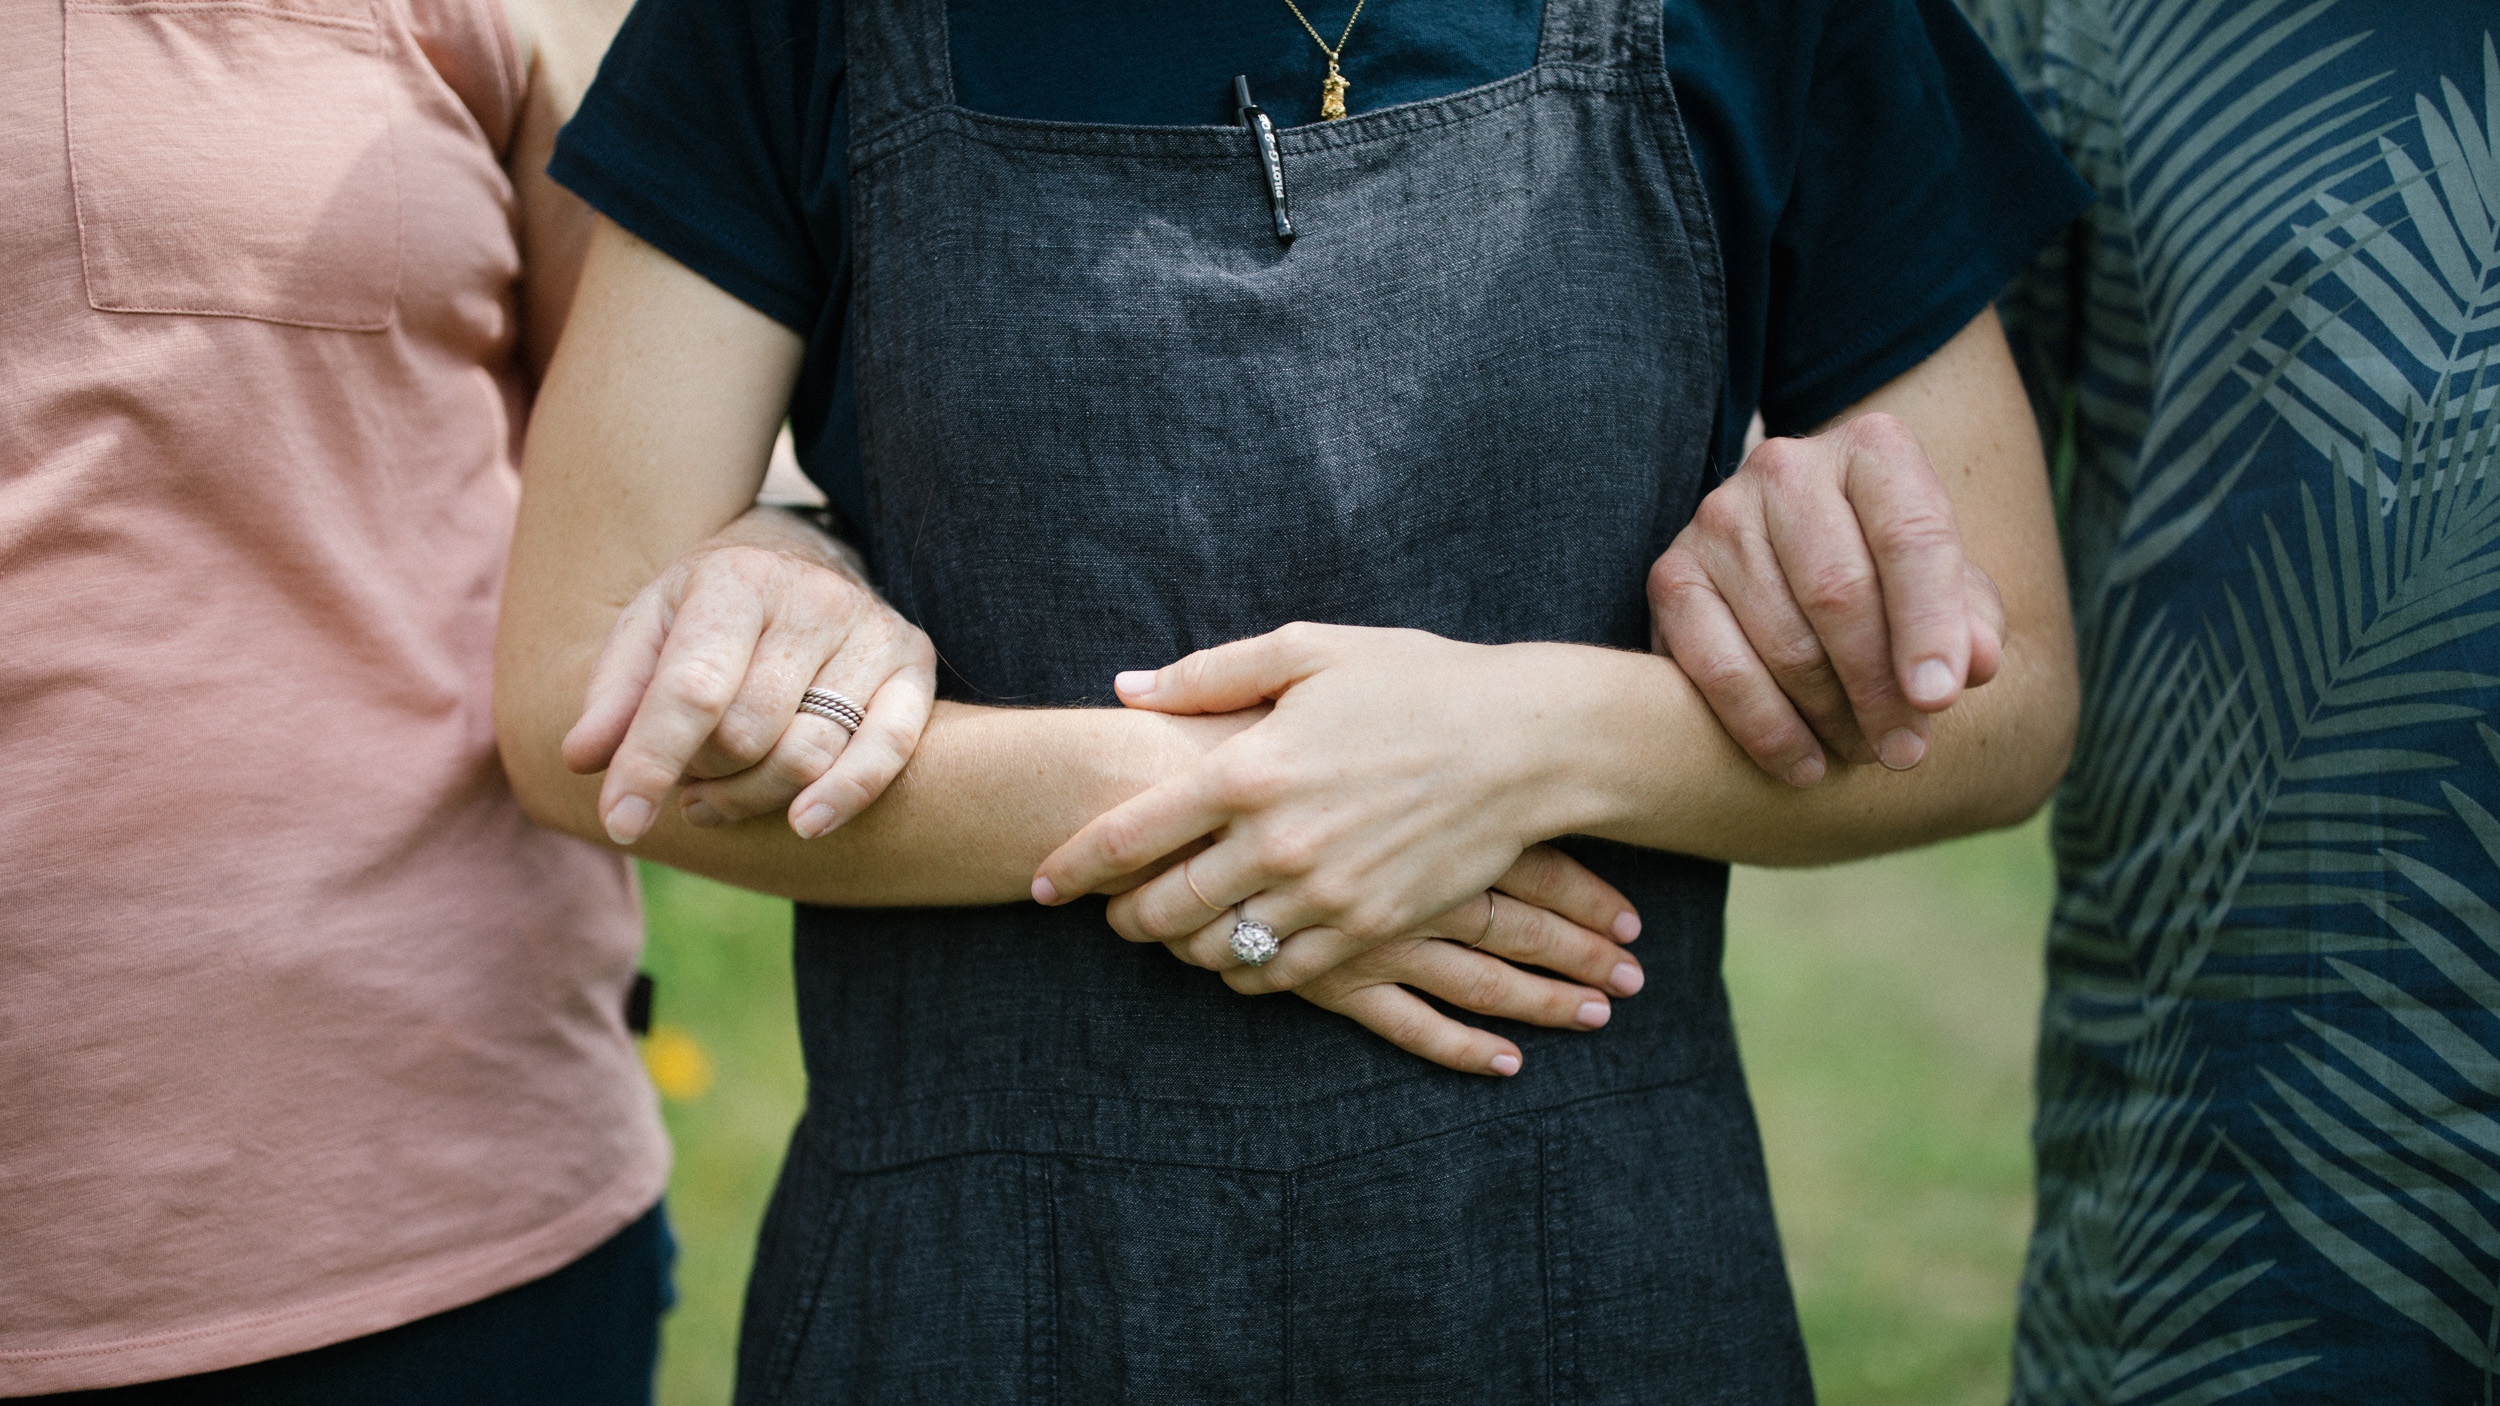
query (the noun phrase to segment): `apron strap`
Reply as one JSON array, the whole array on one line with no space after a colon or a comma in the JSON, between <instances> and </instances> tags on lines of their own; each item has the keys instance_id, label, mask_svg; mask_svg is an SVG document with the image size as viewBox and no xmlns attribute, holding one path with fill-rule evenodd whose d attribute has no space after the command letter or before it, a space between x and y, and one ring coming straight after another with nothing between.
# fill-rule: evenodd
<instances>
[{"instance_id":1,"label":"apron strap","mask_svg":"<svg viewBox=\"0 0 2500 1406\"><path fill-rule=\"evenodd\" d=\"M1539 64L1601 69L1643 77L1660 75L1663 70L1663 0L1545 0L1537 60Z\"/></svg>"},{"instance_id":2,"label":"apron strap","mask_svg":"<svg viewBox=\"0 0 2500 1406\"><path fill-rule=\"evenodd\" d=\"M859 153L877 133L918 112L954 104L946 0L844 0L841 6L844 28L845 75L850 152Z\"/></svg>"}]
</instances>

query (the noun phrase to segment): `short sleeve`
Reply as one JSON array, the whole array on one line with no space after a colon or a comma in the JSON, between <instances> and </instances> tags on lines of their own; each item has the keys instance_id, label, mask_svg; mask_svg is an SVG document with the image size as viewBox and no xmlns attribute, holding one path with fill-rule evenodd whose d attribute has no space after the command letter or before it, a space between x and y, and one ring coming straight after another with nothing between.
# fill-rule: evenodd
<instances>
[{"instance_id":1,"label":"short sleeve","mask_svg":"<svg viewBox=\"0 0 2500 1406\"><path fill-rule=\"evenodd\" d=\"M611 219L736 297L805 336L814 329L842 251L820 247L807 206L829 160L838 173L840 151L825 152L822 133L843 130L833 119L841 69L839 23L821 24L818 7L803 0L638 0L574 118L561 132L548 173Z\"/></svg>"},{"instance_id":2,"label":"short sleeve","mask_svg":"<svg viewBox=\"0 0 2500 1406\"><path fill-rule=\"evenodd\" d=\"M2090 195L1951 0L1839 0L1829 10L1815 54L1797 170L1773 230L1762 414L1774 434L1809 430L1923 360L1968 324L2090 203Z\"/></svg>"},{"instance_id":3,"label":"short sleeve","mask_svg":"<svg viewBox=\"0 0 2500 1406\"><path fill-rule=\"evenodd\" d=\"M1963 0L1963 8L2040 122L2087 183L2105 194L2116 191L2119 144L2109 93L2078 58L2095 50L2088 28L2077 25L2076 7L2057 0ZM2048 438L2063 433L2068 395L2082 375L2085 290L2101 267L2124 267L2128 261L2123 210L2107 202L2070 226L2067 239L2044 250L2004 293L1999 305L2014 353Z\"/></svg>"}]
</instances>

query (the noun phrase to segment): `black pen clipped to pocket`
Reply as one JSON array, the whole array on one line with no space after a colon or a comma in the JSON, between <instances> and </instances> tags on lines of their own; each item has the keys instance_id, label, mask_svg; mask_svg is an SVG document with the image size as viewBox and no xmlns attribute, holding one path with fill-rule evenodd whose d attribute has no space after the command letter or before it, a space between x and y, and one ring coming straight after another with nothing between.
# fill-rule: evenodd
<instances>
[{"instance_id":1,"label":"black pen clipped to pocket","mask_svg":"<svg viewBox=\"0 0 2500 1406\"><path fill-rule=\"evenodd\" d=\"M1245 75L1237 75L1234 81L1238 123L1250 132L1272 215L1275 235L1280 243L1290 244L1295 237L1289 211L1282 163L1273 125L1267 114L1253 102Z\"/></svg>"}]
</instances>

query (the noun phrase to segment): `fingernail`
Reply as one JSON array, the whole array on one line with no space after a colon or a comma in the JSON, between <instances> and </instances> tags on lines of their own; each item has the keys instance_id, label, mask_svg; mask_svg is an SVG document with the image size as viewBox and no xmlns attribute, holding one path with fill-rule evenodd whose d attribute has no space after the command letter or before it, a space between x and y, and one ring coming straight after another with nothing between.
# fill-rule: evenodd
<instances>
[{"instance_id":1,"label":"fingernail","mask_svg":"<svg viewBox=\"0 0 2500 1406\"><path fill-rule=\"evenodd\" d=\"M1817 752L1804 758L1790 767L1787 777L1790 784L1801 789L1813 788L1824 778L1827 769L1825 759Z\"/></svg>"},{"instance_id":2,"label":"fingernail","mask_svg":"<svg viewBox=\"0 0 2500 1406\"><path fill-rule=\"evenodd\" d=\"M1037 903L1047 905L1057 903L1058 897L1055 887L1047 877L1036 877L1031 887L1032 896Z\"/></svg>"},{"instance_id":3,"label":"fingernail","mask_svg":"<svg viewBox=\"0 0 2500 1406\"><path fill-rule=\"evenodd\" d=\"M1610 986L1615 993L1627 997L1638 993L1644 985L1645 975L1641 967L1633 963L1623 963L1616 966L1610 976Z\"/></svg>"},{"instance_id":4,"label":"fingernail","mask_svg":"<svg viewBox=\"0 0 2500 1406\"><path fill-rule=\"evenodd\" d=\"M653 818L653 810L649 803L641 798L629 796L619 801L608 813L604 821L606 831L613 842L620 845L631 845L648 830Z\"/></svg>"},{"instance_id":5,"label":"fingernail","mask_svg":"<svg viewBox=\"0 0 2500 1406\"><path fill-rule=\"evenodd\" d=\"M833 827L836 815L832 806L819 803L804 812L795 828L802 838L811 839L819 837Z\"/></svg>"},{"instance_id":6,"label":"fingernail","mask_svg":"<svg viewBox=\"0 0 2500 1406\"><path fill-rule=\"evenodd\" d=\"M1518 1055L1507 1052L1495 1055L1490 1061L1491 1071L1497 1075L1508 1077L1516 1074L1522 1065Z\"/></svg>"},{"instance_id":7,"label":"fingernail","mask_svg":"<svg viewBox=\"0 0 2500 1406\"><path fill-rule=\"evenodd\" d=\"M1156 675L1153 671L1124 671L1115 675L1115 690L1124 696L1141 697L1152 694Z\"/></svg>"},{"instance_id":8,"label":"fingernail","mask_svg":"<svg viewBox=\"0 0 2500 1406\"><path fill-rule=\"evenodd\" d=\"M1576 1021L1585 1029L1596 1029L1606 1024L1611 1015L1611 1005L1600 1001L1590 1001L1582 1004L1575 1014Z\"/></svg>"},{"instance_id":9,"label":"fingernail","mask_svg":"<svg viewBox=\"0 0 2500 1406\"><path fill-rule=\"evenodd\" d=\"M715 828L724 822L724 816L707 802L695 801L687 804L682 808L683 815L688 823L699 828Z\"/></svg>"},{"instance_id":10,"label":"fingernail","mask_svg":"<svg viewBox=\"0 0 2500 1406\"><path fill-rule=\"evenodd\" d=\"M1612 932L1619 941L1628 943L1634 940L1640 935L1642 928L1641 920L1636 913L1627 910L1618 914L1612 924Z\"/></svg>"},{"instance_id":11,"label":"fingernail","mask_svg":"<svg viewBox=\"0 0 2500 1406\"><path fill-rule=\"evenodd\" d=\"M1900 728L1887 733L1878 745L1878 757L1883 765L1892 771L1905 771L1917 765L1927 752L1927 742L1910 728Z\"/></svg>"},{"instance_id":12,"label":"fingernail","mask_svg":"<svg viewBox=\"0 0 2500 1406\"><path fill-rule=\"evenodd\" d=\"M1950 667L1941 659L1930 659L1916 665L1908 687L1912 702L1928 704L1940 703L1952 693L1955 681Z\"/></svg>"}]
</instances>

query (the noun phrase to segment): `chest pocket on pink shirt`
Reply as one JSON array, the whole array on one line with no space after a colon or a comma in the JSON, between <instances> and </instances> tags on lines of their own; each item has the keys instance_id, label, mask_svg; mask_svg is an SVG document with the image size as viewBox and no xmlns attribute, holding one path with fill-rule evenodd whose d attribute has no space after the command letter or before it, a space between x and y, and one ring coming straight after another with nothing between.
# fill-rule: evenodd
<instances>
[{"instance_id":1,"label":"chest pocket on pink shirt","mask_svg":"<svg viewBox=\"0 0 2500 1406\"><path fill-rule=\"evenodd\" d=\"M66 0L64 68L70 165L89 303L104 311L229 316L323 328L379 331L391 323L400 275L400 187L390 121L391 80L383 32L369 0Z\"/></svg>"}]
</instances>

